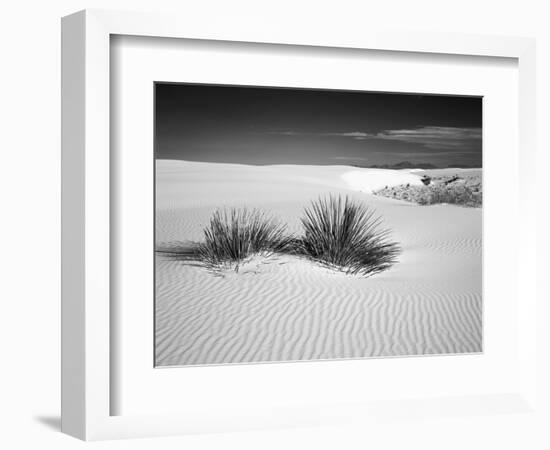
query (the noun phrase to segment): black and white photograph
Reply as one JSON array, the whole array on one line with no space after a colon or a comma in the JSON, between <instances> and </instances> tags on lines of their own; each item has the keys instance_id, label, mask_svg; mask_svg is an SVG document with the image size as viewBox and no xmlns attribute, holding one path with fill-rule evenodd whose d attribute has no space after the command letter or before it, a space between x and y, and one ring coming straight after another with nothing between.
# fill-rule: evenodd
<instances>
[{"instance_id":1,"label":"black and white photograph","mask_svg":"<svg viewBox=\"0 0 550 450\"><path fill-rule=\"evenodd\" d=\"M166 367L481 353L483 349L482 248L482 97L468 96L158 82L154 84L155 184L155 367Z\"/></svg>"},{"instance_id":2,"label":"black and white photograph","mask_svg":"<svg viewBox=\"0 0 550 450\"><path fill-rule=\"evenodd\" d=\"M3 314L2 429L0 448L76 450L93 441L97 449L290 450L409 450L550 450L550 352L549 301L550 207L546 173L550 164L550 30L544 2L463 1L454 6L431 0L377 2L239 1L22 1L3 4L3 173Z\"/></svg>"}]
</instances>

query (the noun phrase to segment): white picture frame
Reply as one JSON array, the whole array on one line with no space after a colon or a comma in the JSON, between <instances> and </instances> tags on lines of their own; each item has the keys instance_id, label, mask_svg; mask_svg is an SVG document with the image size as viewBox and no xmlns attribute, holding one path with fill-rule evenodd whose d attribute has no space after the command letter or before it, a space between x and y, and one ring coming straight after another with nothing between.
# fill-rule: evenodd
<instances>
[{"instance_id":1,"label":"white picture frame","mask_svg":"<svg viewBox=\"0 0 550 450\"><path fill-rule=\"evenodd\" d=\"M399 33L380 30L338 32L334 33L309 27L282 30L269 24L251 23L246 27L235 28L229 23L205 23L190 18L169 15L87 10L65 17L62 23L62 125L62 210L62 431L84 440L156 436L215 431L253 429L316 423L333 423L352 417L356 420L367 420L386 408L344 403L328 412L311 404L295 410L275 408L268 414L243 415L215 414L112 415L111 395L114 388L110 373L112 358L110 336L112 329L110 301L111 288L110 185L113 175L110 168L110 37L114 35L176 38L334 48L513 58L518 61L519 85L519 144L520 150L518 196L522 240L517 250L518 276L517 281L522 297L518 307L519 377L516 390L498 395L473 395L458 404L452 399L442 399L438 405L458 410L461 414L492 413L506 405L519 411L537 411L536 370L536 290L534 261L536 252L534 187L529 175L535 172L535 43L533 39L428 33ZM410 415L414 414L415 406L410 406Z\"/></svg>"}]
</instances>

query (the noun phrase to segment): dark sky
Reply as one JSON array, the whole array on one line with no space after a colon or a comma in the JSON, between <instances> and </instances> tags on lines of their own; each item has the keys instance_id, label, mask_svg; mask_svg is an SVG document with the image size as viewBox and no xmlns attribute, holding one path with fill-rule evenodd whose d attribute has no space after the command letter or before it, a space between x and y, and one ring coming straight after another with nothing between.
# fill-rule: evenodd
<instances>
[{"instance_id":1,"label":"dark sky","mask_svg":"<svg viewBox=\"0 0 550 450\"><path fill-rule=\"evenodd\" d=\"M470 97L377 93L353 91L290 89L189 84L164 84L156 84L155 149L156 158L196 161L253 164L302 164L370 166L403 162L429 163L439 167L464 166L481 167L482 98Z\"/></svg>"}]
</instances>

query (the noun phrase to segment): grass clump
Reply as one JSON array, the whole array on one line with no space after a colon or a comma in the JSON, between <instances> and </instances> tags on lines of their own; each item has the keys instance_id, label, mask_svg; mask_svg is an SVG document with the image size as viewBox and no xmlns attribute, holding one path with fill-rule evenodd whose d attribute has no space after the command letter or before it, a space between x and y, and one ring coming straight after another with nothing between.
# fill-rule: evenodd
<instances>
[{"instance_id":1,"label":"grass clump","mask_svg":"<svg viewBox=\"0 0 550 450\"><path fill-rule=\"evenodd\" d=\"M277 220L258 210L232 208L215 211L204 231L204 242L199 243L194 251L199 259L207 265L212 267L229 266L234 267L237 272L239 265L252 255L260 253L269 253L280 252L286 249L290 240L286 234L286 226L280 224Z\"/></svg>"},{"instance_id":2,"label":"grass clump","mask_svg":"<svg viewBox=\"0 0 550 450\"><path fill-rule=\"evenodd\" d=\"M262 211L232 208L215 211L203 231L204 240L200 242L172 243L159 251L168 257L189 263L197 263L217 271L226 268L233 268L237 273L240 266L255 255L288 254L304 257L322 264L332 269L355 275L368 276L384 271L394 264L400 251L399 245L389 239L389 230L381 229L381 219L368 207L347 197L329 195L312 202L310 206L305 208L301 222L303 230L301 236L293 236L287 233L286 226Z\"/></svg>"},{"instance_id":3,"label":"grass clump","mask_svg":"<svg viewBox=\"0 0 550 450\"><path fill-rule=\"evenodd\" d=\"M330 195L313 202L304 212L304 216L301 221L305 233L301 238L294 241L296 251L328 266L345 272L349 274L368 276L381 272L391 267L397 260L397 256L400 252L399 245L389 239L390 231L381 228L381 218L375 215L375 212L362 204L353 201L347 197L343 198Z\"/></svg>"}]
</instances>

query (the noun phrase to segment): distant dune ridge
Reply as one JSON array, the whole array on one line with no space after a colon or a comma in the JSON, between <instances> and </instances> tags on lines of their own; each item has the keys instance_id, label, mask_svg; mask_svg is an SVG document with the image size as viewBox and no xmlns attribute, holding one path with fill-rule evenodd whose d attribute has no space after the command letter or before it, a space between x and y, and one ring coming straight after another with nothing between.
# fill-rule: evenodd
<instances>
[{"instance_id":1,"label":"distant dune ridge","mask_svg":"<svg viewBox=\"0 0 550 450\"><path fill-rule=\"evenodd\" d=\"M345 166L297 166L289 165L255 166L158 160L156 164L156 243L159 249L202 240L204 228L214 211L222 207L245 207L265 210L285 223L289 232L300 233L300 217L305 206L324 195L344 195L375 209L402 249L398 263L386 271L368 278L344 274L292 255L254 256L238 272L228 271L215 275L199 265L175 260L156 254L156 364L160 366L214 364L482 352L482 268L481 209L444 205L421 206L399 200L372 195L373 190L407 184L422 186L422 171L360 168Z\"/></svg>"}]
</instances>

